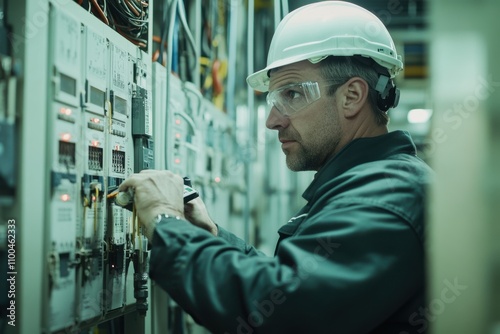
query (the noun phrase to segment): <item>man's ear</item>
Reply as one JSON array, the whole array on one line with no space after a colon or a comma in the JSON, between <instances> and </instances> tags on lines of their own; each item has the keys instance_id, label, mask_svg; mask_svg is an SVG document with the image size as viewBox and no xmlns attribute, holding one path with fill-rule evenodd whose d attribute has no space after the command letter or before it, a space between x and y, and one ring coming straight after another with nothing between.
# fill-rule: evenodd
<instances>
[{"instance_id":1,"label":"man's ear","mask_svg":"<svg viewBox=\"0 0 500 334\"><path fill-rule=\"evenodd\" d=\"M367 101L369 92L369 87L366 81L359 77L354 77L349 80L343 85L342 96L342 106L341 106L344 111L344 116L347 118L351 118L356 116L364 106Z\"/></svg>"}]
</instances>

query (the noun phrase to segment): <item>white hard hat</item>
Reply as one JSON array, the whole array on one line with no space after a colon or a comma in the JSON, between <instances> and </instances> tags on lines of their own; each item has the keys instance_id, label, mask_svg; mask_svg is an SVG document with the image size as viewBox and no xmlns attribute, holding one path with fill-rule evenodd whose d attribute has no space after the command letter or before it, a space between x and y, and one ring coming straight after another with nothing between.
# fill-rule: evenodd
<instances>
[{"instance_id":1,"label":"white hard hat","mask_svg":"<svg viewBox=\"0 0 500 334\"><path fill-rule=\"evenodd\" d=\"M391 79L402 70L403 66L400 55L397 55L396 48L390 35L383 23L373 14L367 10L357 5L342 1L323 1L298 8L285 16L278 26L271 41L266 68L252 74L247 79L247 83L255 90L264 92L268 90L269 82L268 71L272 69L307 59L312 63L317 63L329 56L351 56L358 55L369 57L388 70Z\"/></svg>"}]
</instances>

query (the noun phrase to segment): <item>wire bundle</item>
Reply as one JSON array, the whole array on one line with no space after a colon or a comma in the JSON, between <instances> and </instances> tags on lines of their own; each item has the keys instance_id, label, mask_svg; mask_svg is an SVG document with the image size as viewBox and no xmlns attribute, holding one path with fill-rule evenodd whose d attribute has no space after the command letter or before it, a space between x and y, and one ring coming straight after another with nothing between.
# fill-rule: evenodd
<instances>
[{"instance_id":1,"label":"wire bundle","mask_svg":"<svg viewBox=\"0 0 500 334\"><path fill-rule=\"evenodd\" d=\"M148 18L148 0L76 0L80 5L96 16L131 42L136 45L143 48L147 48Z\"/></svg>"}]
</instances>

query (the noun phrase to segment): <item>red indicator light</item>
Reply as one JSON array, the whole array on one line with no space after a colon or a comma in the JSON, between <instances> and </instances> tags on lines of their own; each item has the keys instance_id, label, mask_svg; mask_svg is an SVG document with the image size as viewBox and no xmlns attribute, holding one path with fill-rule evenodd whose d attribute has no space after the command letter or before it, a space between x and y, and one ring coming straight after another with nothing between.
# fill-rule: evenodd
<instances>
[{"instance_id":1,"label":"red indicator light","mask_svg":"<svg viewBox=\"0 0 500 334\"><path fill-rule=\"evenodd\" d=\"M92 146L97 147L100 145L99 141L93 140L91 143Z\"/></svg>"},{"instance_id":2,"label":"red indicator light","mask_svg":"<svg viewBox=\"0 0 500 334\"><path fill-rule=\"evenodd\" d=\"M180 133L176 133L175 136L178 140L179 139L181 138L181 134Z\"/></svg>"},{"instance_id":3,"label":"red indicator light","mask_svg":"<svg viewBox=\"0 0 500 334\"><path fill-rule=\"evenodd\" d=\"M60 199L62 200L60 201L66 202L70 200L70 198L69 194L63 194L64 195L61 195Z\"/></svg>"},{"instance_id":4,"label":"red indicator light","mask_svg":"<svg viewBox=\"0 0 500 334\"><path fill-rule=\"evenodd\" d=\"M176 119L175 122L176 125L180 125L181 124L181 120L180 119Z\"/></svg>"},{"instance_id":5,"label":"red indicator light","mask_svg":"<svg viewBox=\"0 0 500 334\"><path fill-rule=\"evenodd\" d=\"M217 184L218 183L221 181L221 178L219 177L215 177L214 180Z\"/></svg>"},{"instance_id":6,"label":"red indicator light","mask_svg":"<svg viewBox=\"0 0 500 334\"><path fill-rule=\"evenodd\" d=\"M180 164L181 160L180 158L177 158L173 161L177 164Z\"/></svg>"},{"instance_id":7,"label":"red indicator light","mask_svg":"<svg viewBox=\"0 0 500 334\"><path fill-rule=\"evenodd\" d=\"M62 140L67 142L70 141L71 137L71 134L69 133L63 133L61 136L61 138Z\"/></svg>"},{"instance_id":8,"label":"red indicator light","mask_svg":"<svg viewBox=\"0 0 500 334\"><path fill-rule=\"evenodd\" d=\"M91 122L95 123L97 123L95 124L100 123L101 120L98 118L91 118Z\"/></svg>"},{"instance_id":9,"label":"red indicator light","mask_svg":"<svg viewBox=\"0 0 500 334\"><path fill-rule=\"evenodd\" d=\"M114 149L117 151L120 150L120 145L115 145Z\"/></svg>"},{"instance_id":10,"label":"red indicator light","mask_svg":"<svg viewBox=\"0 0 500 334\"><path fill-rule=\"evenodd\" d=\"M60 112L62 114L66 115L70 115L72 114L72 110L69 108L61 107Z\"/></svg>"}]
</instances>

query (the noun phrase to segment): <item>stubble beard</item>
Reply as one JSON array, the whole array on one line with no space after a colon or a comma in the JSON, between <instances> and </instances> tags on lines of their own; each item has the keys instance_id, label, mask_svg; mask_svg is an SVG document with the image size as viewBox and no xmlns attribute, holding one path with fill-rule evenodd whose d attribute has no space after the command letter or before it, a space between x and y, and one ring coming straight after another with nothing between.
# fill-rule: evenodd
<instances>
[{"instance_id":1,"label":"stubble beard","mask_svg":"<svg viewBox=\"0 0 500 334\"><path fill-rule=\"evenodd\" d=\"M291 170L296 172L301 171L317 171L333 156L330 154L326 154L326 152L334 152L339 143L340 139L336 139L335 141L330 141L328 145L322 145L313 147L310 149L305 148L301 143L299 149L295 152L285 152L286 156L286 161L287 167Z\"/></svg>"},{"instance_id":2,"label":"stubble beard","mask_svg":"<svg viewBox=\"0 0 500 334\"><path fill-rule=\"evenodd\" d=\"M287 167L293 171L317 171L331 158L332 158L337 149L342 137L342 129L335 117L332 123L325 122L321 127L318 128L315 136L312 141L306 142L300 141L294 151L285 151Z\"/></svg>"},{"instance_id":3,"label":"stubble beard","mask_svg":"<svg viewBox=\"0 0 500 334\"><path fill-rule=\"evenodd\" d=\"M304 150L303 146L300 146L300 148L296 153L285 152L286 156L286 161L287 167L291 170L296 172L301 171L314 170L315 165L314 160L315 158L313 154L309 154L312 152Z\"/></svg>"}]
</instances>

